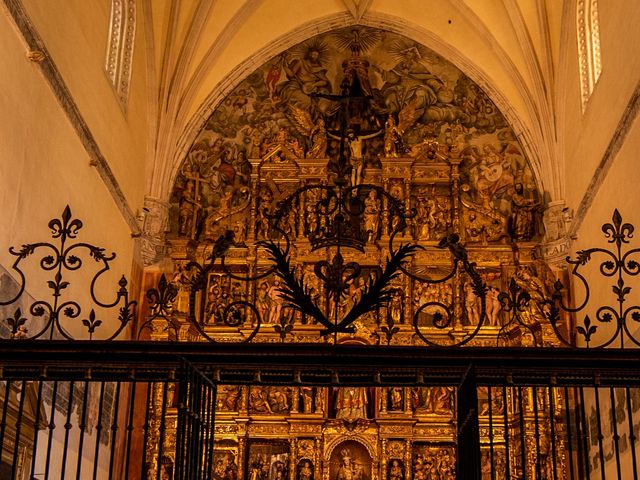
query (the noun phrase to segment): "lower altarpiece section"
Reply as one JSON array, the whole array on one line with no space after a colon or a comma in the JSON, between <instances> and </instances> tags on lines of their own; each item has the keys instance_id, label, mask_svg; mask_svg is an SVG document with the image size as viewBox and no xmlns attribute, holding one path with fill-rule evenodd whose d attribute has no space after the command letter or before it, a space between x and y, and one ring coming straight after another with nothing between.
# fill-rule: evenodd
<instances>
[{"instance_id":1,"label":"lower altarpiece section","mask_svg":"<svg viewBox=\"0 0 640 480\"><path fill-rule=\"evenodd\" d=\"M307 387L220 385L217 390L215 422L215 445L208 478L216 480L456 480L456 393L453 387ZM483 479L531 478L539 460L542 478L566 479L566 457L557 453L552 463L552 444L560 454L566 449L561 408L565 398L559 390L527 388L493 388L479 387L478 394ZM171 480L174 453L171 448L173 431L168 427L162 463L166 468L166 480ZM174 405L167 407L167 425L176 425L177 410Z\"/></svg>"},{"instance_id":2,"label":"lower altarpiece section","mask_svg":"<svg viewBox=\"0 0 640 480\"><path fill-rule=\"evenodd\" d=\"M300 479L356 480L430 478L455 479L455 426L454 413L455 395L453 389L448 387L416 388L389 387L385 388L344 387L338 388L294 387L255 387L221 386L218 391L216 422L216 443L213 478L217 480L243 478L253 480Z\"/></svg>"}]
</instances>

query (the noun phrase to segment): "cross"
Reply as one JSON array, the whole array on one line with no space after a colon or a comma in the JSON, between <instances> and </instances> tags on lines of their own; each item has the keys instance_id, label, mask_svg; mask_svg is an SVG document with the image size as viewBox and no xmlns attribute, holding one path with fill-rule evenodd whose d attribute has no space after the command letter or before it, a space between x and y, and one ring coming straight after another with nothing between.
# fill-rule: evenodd
<instances>
[{"instance_id":1,"label":"cross","mask_svg":"<svg viewBox=\"0 0 640 480\"><path fill-rule=\"evenodd\" d=\"M346 183L345 179L348 173L349 166L345 154L345 146L346 134L350 117L350 104L352 100L368 100L373 97L363 94L358 77L356 75L351 85L346 77L341 84L341 95L317 93L313 93L309 96L316 98L322 98L340 103L340 127L339 134L340 144L337 173L341 182Z\"/></svg>"},{"instance_id":2,"label":"cross","mask_svg":"<svg viewBox=\"0 0 640 480\"><path fill-rule=\"evenodd\" d=\"M193 218L191 219L191 223L189 235L191 239L195 239L196 229L196 221L198 210L202 208L200 201L200 183L206 181L206 178L200 177L197 173L194 175L190 175L185 172L183 172L184 177L188 180L194 181L194 206L195 206Z\"/></svg>"}]
</instances>

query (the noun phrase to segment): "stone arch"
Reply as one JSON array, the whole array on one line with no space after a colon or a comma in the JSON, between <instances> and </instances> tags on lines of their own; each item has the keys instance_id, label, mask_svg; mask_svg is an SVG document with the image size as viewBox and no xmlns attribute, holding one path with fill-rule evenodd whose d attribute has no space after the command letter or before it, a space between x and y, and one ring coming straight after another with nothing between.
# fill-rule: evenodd
<instances>
[{"instance_id":1,"label":"stone arch","mask_svg":"<svg viewBox=\"0 0 640 480\"><path fill-rule=\"evenodd\" d=\"M323 469L323 480L330 480L331 468L331 459L338 448L346 443L353 442L363 447L369 456L371 463L371 479L374 480L378 478L378 472L380 467L380 463L377 445L374 445L372 441L367 440L364 436L356 435L342 435L331 440L325 449L325 454L322 459Z\"/></svg>"},{"instance_id":2,"label":"stone arch","mask_svg":"<svg viewBox=\"0 0 640 480\"><path fill-rule=\"evenodd\" d=\"M331 440L327 445L325 449L325 454L323 460L328 461L333 453L336 447L342 443L346 440L352 440L361 444L364 446L374 462L375 463L378 452L377 445L375 445L365 437L356 434L356 435L339 436Z\"/></svg>"}]
</instances>

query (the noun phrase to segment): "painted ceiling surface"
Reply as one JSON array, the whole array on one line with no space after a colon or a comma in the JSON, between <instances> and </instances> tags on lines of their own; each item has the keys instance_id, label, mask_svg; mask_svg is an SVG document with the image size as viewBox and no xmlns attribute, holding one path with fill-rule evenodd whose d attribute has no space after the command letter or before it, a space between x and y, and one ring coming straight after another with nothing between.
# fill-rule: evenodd
<instances>
[{"instance_id":1,"label":"painted ceiling surface","mask_svg":"<svg viewBox=\"0 0 640 480\"><path fill-rule=\"evenodd\" d=\"M349 129L362 139L362 153L365 169L380 167L380 157L412 157L417 161L429 162L434 147L453 149L461 154L461 182L467 207L491 218L508 220L517 183L524 187L517 195L537 199L535 179L512 130L494 104L480 88L451 63L426 47L398 34L367 27L350 27L314 37L289 49L258 68L236 87L215 110L192 146L177 175L172 195L173 213L172 231L180 233L178 211L185 197L194 198L202 219L223 208L237 213L249 203L252 163L249 159L267 158L275 145L286 145L287 160L318 158L319 165L326 165L328 158L337 154L340 103L322 96L340 94L342 82L357 83L362 94L371 97L367 108L352 107ZM387 141L390 117L398 134L397 142Z\"/></svg>"}]
</instances>

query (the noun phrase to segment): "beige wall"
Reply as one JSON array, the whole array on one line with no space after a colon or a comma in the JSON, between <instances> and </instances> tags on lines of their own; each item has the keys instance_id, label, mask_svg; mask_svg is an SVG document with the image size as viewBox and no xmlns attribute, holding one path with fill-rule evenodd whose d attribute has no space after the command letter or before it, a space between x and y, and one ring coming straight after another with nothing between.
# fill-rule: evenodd
<instances>
[{"instance_id":1,"label":"beige wall","mask_svg":"<svg viewBox=\"0 0 640 480\"><path fill-rule=\"evenodd\" d=\"M567 63L558 66L567 70L566 94L559 98L557 110L565 113L560 125L560 138L563 147L562 156L565 163L565 175L567 202L571 207L577 208L614 133L631 96L640 80L640 58L637 54L637 47L640 43L640 2L620 0L598 1L599 8L602 73L583 114L581 107L578 68L577 40L574 27L567 46ZM626 170L621 166L614 168L625 177L630 174L630 180L637 173L636 169ZM610 196L601 196L594 203L613 203ZM635 193L633 189L625 191L630 194ZM617 188L616 193L625 193ZM614 161L625 161L621 158Z\"/></svg>"},{"instance_id":2,"label":"beige wall","mask_svg":"<svg viewBox=\"0 0 640 480\"><path fill-rule=\"evenodd\" d=\"M92 133L115 175L133 211L140 207L145 192L144 170L147 142L147 121L146 48L141 8L137 13L137 25L128 108L123 113L105 70L105 62L109 29L110 0L69 0L52 2L45 0L24 0L23 5L50 53Z\"/></svg>"},{"instance_id":3,"label":"beige wall","mask_svg":"<svg viewBox=\"0 0 640 480\"><path fill-rule=\"evenodd\" d=\"M90 166L88 155L37 64L29 61L20 35L7 15L0 15L0 102L0 204L2 208L2 220L0 224L0 263L8 269L14 259L7 251L8 246L50 240L49 219L59 217L67 203L71 206L74 216L83 220L85 226L78 239L105 247L107 252L115 251L118 255L111 272L105 278L102 301L111 300L121 274L131 277L134 252L134 242L129 228L113 198L94 167ZM51 43L52 57L61 60L61 70L73 93L78 99L81 109L123 188L134 209L142 202L144 180L142 172L144 151L137 134L123 115L100 67L103 58L94 58L95 65L90 65L82 41L57 39ZM54 37L52 30L59 24L59 36L71 35L74 23L54 17L71 13L49 8L49 13L54 19L43 29L47 40ZM130 115L139 117L133 122L143 126L141 84L138 80L132 95ZM82 301L88 298L86 290L75 289L82 277L72 276L68 291ZM49 291L41 274L39 284L28 284L28 291L35 296ZM99 30L88 28L84 35L104 35L106 27ZM87 269L96 272L97 263L90 259L86 264ZM52 2L39 2L39 6L52 5ZM108 20L99 10L101 22ZM104 52L104 45L93 52ZM65 55L59 54L58 49L66 51Z\"/></svg>"}]
</instances>

